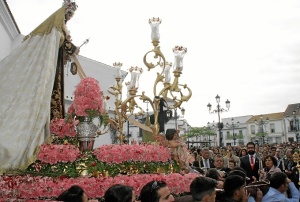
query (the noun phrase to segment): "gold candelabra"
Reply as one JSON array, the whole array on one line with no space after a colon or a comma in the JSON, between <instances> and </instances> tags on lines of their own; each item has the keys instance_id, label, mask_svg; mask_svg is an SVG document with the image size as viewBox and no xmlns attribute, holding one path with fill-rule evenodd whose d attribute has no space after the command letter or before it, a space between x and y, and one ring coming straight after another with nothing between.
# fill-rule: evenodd
<instances>
[{"instance_id":1,"label":"gold candelabra","mask_svg":"<svg viewBox=\"0 0 300 202\"><path fill-rule=\"evenodd\" d=\"M182 102L186 102L192 97L192 90L185 84L180 84L179 79L183 69L183 58L187 51L187 49L181 46L176 46L173 49L175 60L173 67L173 73L174 79L171 83L171 71L172 63L167 62L163 54L160 49L159 42L160 37L159 32L159 26L161 23L161 19L157 18L148 19L151 27L151 37L154 48L146 53L144 56L143 61L149 71L157 67L162 68L161 73L157 72L157 76L154 82L153 90L154 98L152 99L143 92L139 95L137 94L139 85L139 77L143 72L142 68L134 67L130 67L131 78L130 82L126 83L128 92L126 99L122 103L122 89L120 69L122 65L121 63L114 63L114 66L117 67L116 85L107 90L116 97L115 106L115 119L111 121L120 133L119 138L120 141L124 139L123 130L123 124L125 120L129 120L130 116L144 114L142 108L137 105L136 98L138 98L144 102L149 103L154 112L154 123L150 127L143 125L143 129L153 132L153 135L159 135L159 127L158 118L160 110L161 97L168 103L166 107L169 109L174 109L178 108L181 109ZM150 61L149 56L153 55L154 62ZM140 109L138 113L134 113L136 109ZM160 86L160 90L158 90Z\"/></svg>"}]
</instances>

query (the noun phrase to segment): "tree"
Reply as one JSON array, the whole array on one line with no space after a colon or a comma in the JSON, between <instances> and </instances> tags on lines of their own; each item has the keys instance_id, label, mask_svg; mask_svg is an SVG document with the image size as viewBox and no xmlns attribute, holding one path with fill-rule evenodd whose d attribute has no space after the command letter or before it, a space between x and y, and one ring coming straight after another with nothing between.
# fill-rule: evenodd
<instances>
[{"instance_id":1,"label":"tree","mask_svg":"<svg viewBox=\"0 0 300 202\"><path fill-rule=\"evenodd\" d=\"M215 135L215 133L211 128L205 127L192 127L186 135L186 137L190 138L195 137L206 136L210 136Z\"/></svg>"}]
</instances>

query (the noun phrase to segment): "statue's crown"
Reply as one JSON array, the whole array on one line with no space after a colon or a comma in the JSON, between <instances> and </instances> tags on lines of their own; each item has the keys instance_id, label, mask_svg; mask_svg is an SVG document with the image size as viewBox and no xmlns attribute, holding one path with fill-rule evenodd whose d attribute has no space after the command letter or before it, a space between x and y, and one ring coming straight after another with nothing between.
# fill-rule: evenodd
<instances>
[{"instance_id":1,"label":"statue's crown","mask_svg":"<svg viewBox=\"0 0 300 202\"><path fill-rule=\"evenodd\" d=\"M67 13L68 12L74 13L77 9L78 5L77 7L75 0L63 0L63 6L67 9Z\"/></svg>"}]
</instances>

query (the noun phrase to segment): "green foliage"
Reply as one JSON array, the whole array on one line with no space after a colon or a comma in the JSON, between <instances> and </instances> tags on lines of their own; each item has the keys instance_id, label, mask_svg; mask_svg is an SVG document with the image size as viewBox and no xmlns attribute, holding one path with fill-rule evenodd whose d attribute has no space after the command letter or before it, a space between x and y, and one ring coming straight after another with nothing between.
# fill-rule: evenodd
<instances>
[{"instance_id":1,"label":"green foliage","mask_svg":"<svg viewBox=\"0 0 300 202\"><path fill-rule=\"evenodd\" d=\"M99 120L100 118L100 126L104 125L102 126L106 127L107 127L107 126L109 122L109 117L107 113L100 115Z\"/></svg>"},{"instance_id":2,"label":"green foliage","mask_svg":"<svg viewBox=\"0 0 300 202\"><path fill-rule=\"evenodd\" d=\"M243 134L236 134L235 137L237 139L243 139L244 138ZM226 136L226 139L231 140L233 139L233 135L231 134L230 134Z\"/></svg>"},{"instance_id":3,"label":"green foliage","mask_svg":"<svg viewBox=\"0 0 300 202\"><path fill-rule=\"evenodd\" d=\"M74 178L81 176L82 173L87 171L88 175L92 175L96 173L104 174L105 173L112 177L121 174L125 175L138 174L147 174L156 173L162 170L164 173L179 172L180 170L179 166L175 161L163 162L148 162L130 161L122 163L108 163L99 161L96 157L91 151L87 151L82 153L81 157L76 160L77 161L64 163L60 162L53 165L48 163L44 163L38 160L29 166L25 171L20 171L24 174L30 174L34 176L44 176L57 177L62 176ZM172 164L173 170L169 170L171 169L170 165Z\"/></svg>"},{"instance_id":4,"label":"green foliage","mask_svg":"<svg viewBox=\"0 0 300 202\"><path fill-rule=\"evenodd\" d=\"M207 127L193 127L193 129L192 127L188 133L187 133L186 137L190 138L192 137L207 136L211 136L215 135L215 132L209 128Z\"/></svg>"},{"instance_id":5,"label":"green foliage","mask_svg":"<svg viewBox=\"0 0 300 202\"><path fill-rule=\"evenodd\" d=\"M66 144L79 145L79 142L77 137L70 137L66 136L62 138L58 138L57 136L54 136L52 143L53 144L59 145L60 144Z\"/></svg>"},{"instance_id":6,"label":"green foliage","mask_svg":"<svg viewBox=\"0 0 300 202\"><path fill-rule=\"evenodd\" d=\"M80 176L76 168L76 162L70 163L61 163L61 162L54 165L48 164L49 163L44 163L38 160L36 162L32 164L24 171L21 172L24 174L30 174L34 176L47 176L56 177L63 176L70 177L74 178Z\"/></svg>"},{"instance_id":7,"label":"green foliage","mask_svg":"<svg viewBox=\"0 0 300 202\"><path fill-rule=\"evenodd\" d=\"M88 109L84 111L88 114L89 120L93 120L93 118L98 117L100 117L101 116L99 111L97 110L92 110ZM80 121L82 121L81 119Z\"/></svg>"},{"instance_id":8,"label":"green foliage","mask_svg":"<svg viewBox=\"0 0 300 202\"><path fill-rule=\"evenodd\" d=\"M267 133L265 132L259 132L255 134L257 137L264 137L262 136L266 137L267 135Z\"/></svg>"}]
</instances>

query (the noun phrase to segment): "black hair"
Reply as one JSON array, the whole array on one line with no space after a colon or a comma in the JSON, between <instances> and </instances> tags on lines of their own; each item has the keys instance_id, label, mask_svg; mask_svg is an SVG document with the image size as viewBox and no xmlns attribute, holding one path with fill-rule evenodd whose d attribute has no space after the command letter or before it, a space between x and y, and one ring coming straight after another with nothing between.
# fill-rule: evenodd
<instances>
[{"instance_id":1,"label":"black hair","mask_svg":"<svg viewBox=\"0 0 300 202\"><path fill-rule=\"evenodd\" d=\"M274 166L276 167L277 165L277 160L274 156L268 155L264 158L264 165L266 160L266 159L270 158L272 161Z\"/></svg>"},{"instance_id":2,"label":"black hair","mask_svg":"<svg viewBox=\"0 0 300 202\"><path fill-rule=\"evenodd\" d=\"M118 184L116 184L112 186L105 192L104 198L106 202L131 202L132 200L132 198L133 188L129 186Z\"/></svg>"},{"instance_id":3,"label":"black hair","mask_svg":"<svg viewBox=\"0 0 300 202\"><path fill-rule=\"evenodd\" d=\"M236 169L237 170L231 170L228 174L228 176L237 175L243 177L243 178L245 181L247 176L246 173L244 171Z\"/></svg>"},{"instance_id":4,"label":"black hair","mask_svg":"<svg viewBox=\"0 0 300 202\"><path fill-rule=\"evenodd\" d=\"M170 129L170 128L166 130L166 138L168 141L172 140L174 136L177 132L177 130L175 129Z\"/></svg>"},{"instance_id":5,"label":"black hair","mask_svg":"<svg viewBox=\"0 0 300 202\"><path fill-rule=\"evenodd\" d=\"M220 176L219 171L215 168L211 168L207 170L207 172L205 176L208 177L209 177L213 179L218 180Z\"/></svg>"},{"instance_id":6,"label":"black hair","mask_svg":"<svg viewBox=\"0 0 300 202\"><path fill-rule=\"evenodd\" d=\"M242 157L242 152L245 151L247 156L248 152L246 148L242 148L239 152L239 157Z\"/></svg>"},{"instance_id":7,"label":"black hair","mask_svg":"<svg viewBox=\"0 0 300 202\"><path fill-rule=\"evenodd\" d=\"M253 145L255 148L255 143L253 142L248 142L246 145L247 149L249 145Z\"/></svg>"},{"instance_id":8,"label":"black hair","mask_svg":"<svg viewBox=\"0 0 300 202\"><path fill-rule=\"evenodd\" d=\"M270 187L273 187L274 189L278 189L281 185L286 183L287 177L287 175L285 173L281 172L275 172L271 174L269 178L270 183Z\"/></svg>"},{"instance_id":9,"label":"black hair","mask_svg":"<svg viewBox=\"0 0 300 202\"><path fill-rule=\"evenodd\" d=\"M217 185L217 181L208 177L197 177L191 182L190 187L190 192L192 196L195 201L202 201L205 195L211 195Z\"/></svg>"},{"instance_id":10,"label":"black hair","mask_svg":"<svg viewBox=\"0 0 300 202\"><path fill-rule=\"evenodd\" d=\"M237 170L241 171L246 174L245 168L244 170L243 168L239 166L236 166L232 168L231 171Z\"/></svg>"},{"instance_id":11,"label":"black hair","mask_svg":"<svg viewBox=\"0 0 300 202\"><path fill-rule=\"evenodd\" d=\"M58 196L56 200L60 201L69 202L81 202L83 201L83 197L84 191L81 187L77 185L73 185L68 189L64 191Z\"/></svg>"},{"instance_id":12,"label":"black hair","mask_svg":"<svg viewBox=\"0 0 300 202\"><path fill-rule=\"evenodd\" d=\"M145 185L144 185L140 193L140 198L139 196L140 202L155 202L159 201L160 196L158 195L158 191L159 189L167 186L167 184L163 181L154 181L154 180L149 182Z\"/></svg>"},{"instance_id":13,"label":"black hair","mask_svg":"<svg viewBox=\"0 0 300 202\"><path fill-rule=\"evenodd\" d=\"M238 175L231 175L226 178L225 179L223 187L224 189L224 195L228 197L232 197L234 195L235 191L239 189L243 186L244 186L246 181L245 180L244 178Z\"/></svg>"}]
</instances>

